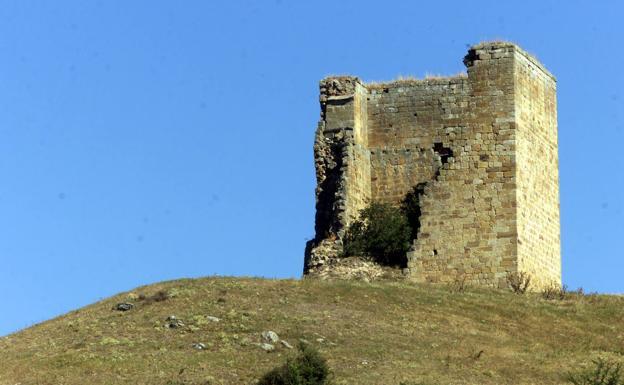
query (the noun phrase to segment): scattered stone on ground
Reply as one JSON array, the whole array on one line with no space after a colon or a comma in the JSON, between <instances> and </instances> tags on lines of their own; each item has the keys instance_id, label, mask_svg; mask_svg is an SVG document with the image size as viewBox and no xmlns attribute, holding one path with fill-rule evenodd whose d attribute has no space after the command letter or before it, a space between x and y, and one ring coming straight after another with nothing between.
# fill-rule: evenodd
<instances>
[{"instance_id":1,"label":"scattered stone on ground","mask_svg":"<svg viewBox=\"0 0 624 385\"><path fill-rule=\"evenodd\" d=\"M195 343L191 346L195 349L200 350L204 350L206 348L205 344L201 343Z\"/></svg>"},{"instance_id":2,"label":"scattered stone on ground","mask_svg":"<svg viewBox=\"0 0 624 385\"><path fill-rule=\"evenodd\" d=\"M274 351L275 348L274 345L267 343L261 343L257 345L262 349L267 352L271 352Z\"/></svg>"},{"instance_id":3,"label":"scattered stone on ground","mask_svg":"<svg viewBox=\"0 0 624 385\"><path fill-rule=\"evenodd\" d=\"M284 340L280 340L280 343L285 347L289 349L293 349L293 346L286 341Z\"/></svg>"},{"instance_id":4,"label":"scattered stone on ground","mask_svg":"<svg viewBox=\"0 0 624 385\"><path fill-rule=\"evenodd\" d=\"M359 280L364 282L383 281L389 280L392 281L399 281L405 279L405 275L401 269L392 267L382 266L368 258L360 257L349 257L345 258L330 259L318 265L310 274L315 277L326 280L336 279Z\"/></svg>"},{"instance_id":5,"label":"scattered stone on ground","mask_svg":"<svg viewBox=\"0 0 624 385\"><path fill-rule=\"evenodd\" d=\"M220 322L220 319L216 317L212 316L206 316L206 318L208 321L215 322Z\"/></svg>"},{"instance_id":6,"label":"scattered stone on ground","mask_svg":"<svg viewBox=\"0 0 624 385\"><path fill-rule=\"evenodd\" d=\"M185 326L185 324L174 315L170 315L166 320L166 327L171 328L177 328Z\"/></svg>"},{"instance_id":7,"label":"scattered stone on ground","mask_svg":"<svg viewBox=\"0 0 624 385\"><path fill-rule=\"evenodd\" d=\"M279 337L275 332L271 331L265 331L263 332L262 333L262 337L266 342L275 343L279 341Z\"/></svg>"},{"instance_id":8,"label":"scattered stone on ground","mask_svg":"<svg viewBox=\"0 0 624 385\"><path fill-rule=\"evenodd\" d=\"M121 302L123 303L119 303L115 306L115 310L120 311L126 311L131 310L134 306L133 304L129 303Z\"/></svg>"}]
</instances>

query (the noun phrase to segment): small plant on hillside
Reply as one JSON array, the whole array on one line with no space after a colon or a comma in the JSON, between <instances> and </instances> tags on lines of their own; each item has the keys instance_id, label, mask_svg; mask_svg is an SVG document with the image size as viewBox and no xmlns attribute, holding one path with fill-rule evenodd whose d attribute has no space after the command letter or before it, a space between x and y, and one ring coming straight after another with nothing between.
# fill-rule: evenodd
<instances>
[{"instance_id":1,"label":"small plant on hillside","mask_svg":"<svg viewBox=\"0 0 624 385\"><path fill-rule=\"evenodd\" d=\"M564 285L562 286L556 283L553 283L543 289L541 293L543 298L547 300L563 300L568 297L568 293L567 286Z\"/></svg>"},{"instance_id":2,"label":"small plant on hillside","mask_svg":"<svg viewBox=\"0 0 624 385\"><path fill-rule=\"evenodd\" d=\"M360 217L348 227L344 240L344 256L367 256L371 257L381 264L395 266L406 266L406 253L409 249L412 231L406 216L402 210L389 204L374 202L360 212Z\"/></svg>"},{"instance_id":3,"label":"small plant on hillside","mask_svg":"<svg viewBox=\"0 0 624 385\"><path fill-rule=\"evenodd\" d=\"M592 361L594 364L594 368L585 370L578 373L572 373L567 375L566 380L575 385L624 385L624 380L622 379L621 364L609 362L599 357L597 360Z\"/></svg>"},{"instance_id":4,"label":"small plant on hillside","mask_svg":"<svg viewBox=\"0 0 624 385\"><path fill-rule=\"evenodd\" d=\"M289 359L285 364L270 371L263 376L258 383L258 385L329 385L329 378L330 372L326 361L315 348L303 343L298 344L299 354L295 359Z\"/></svg>"},{"instance_id":5,"label":"small plant on hillside","mask_svg":"<svg viewBox=\"0 0 624 385\"><path fill-rule=\"evenodd\" d=\"M507 283L514 293L519 294L524 294L528 289L530 285L531 277L528 273L524 272L509 272L506 277Z\"/></svg>"},{"instance_id":6,"label":"small plant on hillside","mask_svg":"<svg viewBox=\"0 0 624 385\"><path fill-rule=\"evenodd\" d=\"M452 292L457 293L461 293L465 292L466 288L467 288L466 277L465 275L458 275L449 286L449 290Z\"/></svg>"}]
</instances>

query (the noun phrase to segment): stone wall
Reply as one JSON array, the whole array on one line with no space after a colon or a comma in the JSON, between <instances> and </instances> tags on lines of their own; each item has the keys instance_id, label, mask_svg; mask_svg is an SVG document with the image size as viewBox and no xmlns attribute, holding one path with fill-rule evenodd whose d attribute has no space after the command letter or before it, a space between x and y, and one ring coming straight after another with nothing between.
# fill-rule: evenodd
<instances>
[{"instance_id":1,"label":"stone wall","mask_svg":"<svg viewBox=\"0 0 624 385\"><path fill-rule=\"evenodd\" d=\"M461 131L461 116L467 107L467 78L451 78L420 81L407 81L369 85L369 147L371 155L372 199L385 202L399 202L415 185L433 180L437 170L441 167L439 155L434 151L434 143L440 143L446 147L457 138L457 131Z\"/></svg>"},{"instance_id":2,"label":"stone wall","mask_svg":"<svg viewBox=\"0 0 624 385\"><path fill-rule=\"evenodd\" d=\"M534 277L537 285L560 284L561 278L558 161L556 94L556 84L553 76L529 56L520 51L516 53L515 79L516 89L515 99L516 109L517 160L518 166L516 172L518 186L517 191L518 255L519 269L527 272Z\"/></svg>"},{"instance_id":3,"label":"stone wall","mask_svg":"<svg viewBox=\"0 0 624 385\"><path fill-rule=\"evenodd\" d=\"M418 186L420 192L421 226L407 258L409 278L423 282L449 282L461 277L470 283L504 286L507 272L526 271L535 277L536 286L560 282L559 229L557 162L556 99L554 79L538 62L515 45L508 43L487 43L471 47L464 60L468 74L454 77L417 80L401 80L387 83L365 84L355 77L334 77L321 81L321 116L315 144L317 191L316 238L307 245L305 271L309 273L338 259L345 228L370 201L378 201L399 204L406 194Z\"/></svg>"}]
</instances>

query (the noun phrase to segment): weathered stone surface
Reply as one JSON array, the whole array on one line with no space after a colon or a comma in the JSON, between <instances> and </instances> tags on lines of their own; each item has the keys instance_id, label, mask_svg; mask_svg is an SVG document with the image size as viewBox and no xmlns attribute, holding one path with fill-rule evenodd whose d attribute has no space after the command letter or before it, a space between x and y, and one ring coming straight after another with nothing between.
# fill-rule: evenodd
<instances>
[{"instance_id":1,"label":"weathered stone surface","mask_svg":"<svg viewBox=\"0 0 624 385\"><path fill-rule=\"evenodd\" d=\"M277 343L279 340L279 336L273 331L265 331L261 333L262 337L266 342L273 343Z\"/></svg>"},{"instance_id":2,"label":"weathered stone surface","mask_svg":"<svg viewBox=\"0 0 624 385\"><path fill-rule=\"evenodd\" d=\"M397 204L418 185L420 189L420 227L407 258L406 276L414 281L449 283L460 277L470 284L504 286L507 272L524 271L533 276L534 289L561 281L556 98L556 80L537 60L512 43L483 43L471 47L464 59L468 75L418 80L407 79L386 83L365 84L355 77L343 76L324 79L320 85L321 118L317 129L314 149L317 181L316 236L307 246L304 273L325 278L334 274L357 277L375 275L373 267L364 274L350 274L346 265L340 263L343 237L346 228L371 200Z\"/></svg>"},{"instance_id":3,"label":"weathered stone surface","mask_svg":"<svg viewBox=\"0 0 624 385\"><path fill-rule=\"evenodd\" d=\"M171 315L167 317L165 327L173 329L183 327L185 326L184 322L176 317L175 315Z\"/></svg>"},{"instance_id":4,"label":"weathered stone surface","mask_svg":"<svg viewBox=\"0 0 624 385\"><path fill-rule=\"evenodd\" d=\"M271 352L275 350L275 346L271 344L267 343L260 343L258 344L257 344L260 348L266 352Z\"/></svg>"},{"instance_id":5,"label":"weathered stone surface","mask_svg":"<svg viewBox=\"0 0 624 385\"><path fill-rule=\"evenodd\" d=\"M115 306L115 310L122 311L128 311L134 308L134 305L131 303L127 303L123 302L125 303L119 303Z\"/></svg>"}]
</instances>

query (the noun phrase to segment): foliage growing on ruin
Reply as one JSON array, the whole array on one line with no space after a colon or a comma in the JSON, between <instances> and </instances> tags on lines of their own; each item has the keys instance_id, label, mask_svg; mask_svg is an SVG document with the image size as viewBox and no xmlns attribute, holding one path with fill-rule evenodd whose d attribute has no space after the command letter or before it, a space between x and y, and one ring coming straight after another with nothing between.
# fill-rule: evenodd
<instances>
[{"instance_id":1,"label":"foliage growing on ruin","mask_svg":"<svg viewBox=\"0 0 624 385\"><path fill-rule=\"evenodd\" d=\"M371 257L381 264L396 266L406 266L406 253L409 249L412 236L412 229L404 211L389 204L374 202L361 211L358 220L354 221L348 228L344 238L344 256L366 256Z\"/></svg>"}]
</instances>

